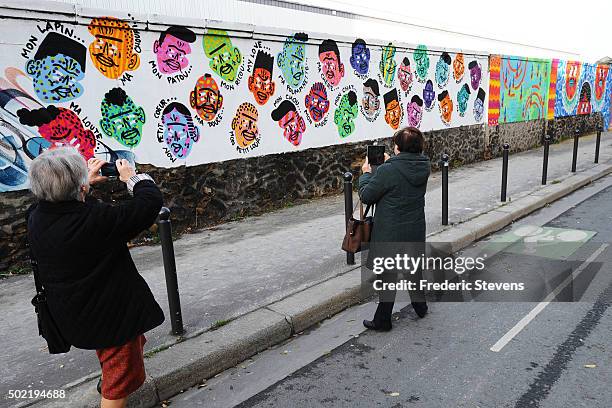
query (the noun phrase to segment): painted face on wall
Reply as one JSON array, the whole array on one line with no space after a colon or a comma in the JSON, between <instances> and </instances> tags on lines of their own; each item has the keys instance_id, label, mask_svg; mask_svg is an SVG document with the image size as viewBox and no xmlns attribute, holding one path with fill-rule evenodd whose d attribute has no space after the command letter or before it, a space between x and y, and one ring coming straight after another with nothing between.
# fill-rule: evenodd
<instances>
[{"instance_id":1,"label":"painted face on wall","mask_svg":"<svg viewBox=\"0 0 612 408\"><path fill-rule=\"evenodd\" d=\"M458 109L460 116L464 116L467 109L469 99L471 92L469 86L466 84L464 84L459 91L457 95L457 99Z\"/></svg>"},{"instance_id":2,"label":"painted face on wall","mask_svg":"<svg viewBox=\"0 0 612 408\"><path fill-rule=\"evenodd\" d=\"M157 64L161 72L165 74L171 74L182 71L189 66L189 61L188 56L191 52L191 48L190 43L194 43L196 39L195 34L190 30L186 28L178 26L171 26L161 34L159 39L155 41L153 45L153 52L156 54Z\"/></svg>"},{"instance_id":3,"label":"painted face on wall","mask_svg":"<svg viewBox=\"0 0 612 408\"><path fill-rule=\"evenodd\" d=\"M566 77L565 84L566 92L568 99L572 100L577 92L581 69L580 62L574 61L568 61L566 67Z\"/></svg>"},{"instance_id":4,"label":"painted face on wall","mask_svg":"<svg viewBox=\"0 0 612 408\"><path fill-rule=\"evenodd\" d=\"M584 82L580 91L580 99L577 108L577 114L590 114L592 109L591 100L591 88L589 82Z\"/></svg>"},{"instance_id":5,"label":"painted face on wall","mask_svg":"<svg viewBox=\"0 0 612 408\"><path fill-rule=\"evenodd\" d=\"M126 147L132 148L136 146L140 143L142 135L142 128L145 122L145 113L143 108L136 105L123 89L119 88L112 88L105 96L101 104L101 109L102 117L100 121L100 126L105 135L114 139Z\"/></svg>"},{"instance_id":6,"label":"painted face on wall","mask_svg":"<svg viewBox=\"0 0 612 408\"><path fill-rule=\"evenodd\" d=\"M595 96L597 100L602 100L605 90L606 86L606 82L609 69L609 66L605 65L599 65L596 67L595 88Z\"/></svg>"},{"instance_id":7,"label":"painted face on wall","mask_svg":"<svg viewBox=\"0 0 612 408\"><path fill-rule=\"evenodd\" d=\"M453 103L448 92L449 91L444 90L438 95L439 107L441 118L444 123L448 125L451 121L453 109Z\"/></svg>"},{"instance_id":8,"label":"painted face on wall","mask_svg":"<svg viewBox=\"0 0 612 408\"><path fill-rule=\"evenodd\" d=\"M314 122L318 122L322 120L329 110L330 104L325 86L320 82L316 82L310 89L309 93L305 97L305 105L307 109L309 115Z\"/></svg>"},{"instance_id":9,"label":"painted face on wall","mask_svg":"<svg viewBox=\"0 0 612 408\"><path fill-rule=\"evenodd\" d=\"M252 144L259 137L258 123L257 125L258 117L258 112L256 107L252 104L245 102L239 106L233 119L231 125L235 135L238 146L242 148L245 148Z\"/></svg>"},{"instance_id":10,"label":"painted face on wall","mask_svg":"<svg viewBox=\"0 0 612 408\"><path fill-rule=\"evenodd\" d=\"M344 94L341 99L339 104L334 113L334 123L336 124L339 136L344 138L353 133L355 129L355 125L354 121L358 114L357 96L354 91L351 90Z\"/></svg>"},{"instance_id":11,"label":"painted face on wall","mask_svg":"<svg viewBox=\"0 0 612 408\"><path fill-rule=\"evenodd\" d=\"M484 111L485 91L481 88L479 88L478 91L477 97L474 102L473 112L474 114L474 119L478 122L480 122L483 117Z\"/></svg>"},{"instance_id":12,"label":"painted face on wall","mask_svg":"<svg viewBox=\"0 0 612 408\"><path fill-rule=\"evenodd\" d=\"M411 100L407 108L408 120L408 125L412 127L418 128L421 123L423 111L422 109L423 103L422 99L418 96L414 95Z\"/></svg>"},{"instance_id":13,"label":"painted face on wall","mask_svg":"<svg viewBox=\"0 0 612 408\"><path fill-rule=\"evenodd\" d=\"M323 74L323 77L330 86L337 86L344 75L344 66L341 61L339 50L335 41L330 39L323 41L319 48L319 60L321 64L321 70Z\"/></svg>"},{"instance_id":14,"label":"painted face on wall","mask_svg":"<svg viewBox=\"0 0 612 408\"><path fill-rule=\"evenodd\" d=\"M395 60L396 47L390 43L382 49L381 60L379 64L380 73L383 80L386 86L392 86L397 64Z\"/></svg>"},{"instance_id":15,"label":"painted face on wall","mask_svg":"<svg viewBox=\"0 0 612 408\"><path fill-rule=\"evenodd\" d=\"M298 146L301 142L302 136L306 129L304 118L300 116L294 104L288 100L283 100L278 107L273 110L271 114L272 119L278 122L279 126L283 129L283 134L286 140L287 140L295 146Z\"/></svg>"},{"instance_id":16,"label":"painted face on wall","mask_svg":"<svg viewBox=\"0 0 612 408\"><path fill-rule=\"evenodd\" d=\"M134 71L140 66L140 56L134 52L134 32L127 22L111 17L93 18L88 27L90 34L94 36L94 40L89 47L90 55L94 66L106 77L112 79L117 79L126 71Z\"/></svg>"},{"instance_id":17,"label":"painted face on wall","mask_svg":"<svg viewBox=\"0 0 612 408\"><path fill-rule=\"evenodd\" d=\"M462 53L457 53L453 62L453 77L457 83L461 82L462 81L465 69L464 60L464 56Z\"/></svg>"},{"instance_id":18,"label":"painted face on wall","mask_svg":"<svg viewBox=\"0 0 612 408\"><path fill-rule=\"evenodd\" d=\"M482 72L480 64L475 60L473 60L468 64L468 68L470 72L470 81L472 89L474 90L478 89L481 80Z\"/></svg>"},{"instance_id":19,"label":"painted face on wall","mask_svg":"<svg viewBox=\"0 0 612 408\"><path fill-rule=\"evenodd\" d=\"M194 125L191 115L187 108L182 104L174 102L168 105L163 111L161 120L164 127L164 132L163 137L166 145L177 159L185 159L190 153L194 144L200 139L200 129Z\"/></svg>"},{"instance_id":20,"label":"painted face on wall","mask_svg":"<svg viewBox=\"0 0 612 408\"><path fill-rule=\"evenodd\" d=\"M277 64L281 71L284 79L291 88L299 88L305 79L306 64L305 47L305 41L307 41L307 35L302 33L298 33L293 36L286 39L284 43L282 51L277 56Z\"/></svg>"},{"instance_id":21,"label":"painted face on wall","mask_svg":"<svg viewBox=\"0 0 612 408\"><path fill-rule=\"evenodd\" d=\"M402 61L397 72L398 79L399 79L401 89L405 92L409 92L411 88L413 80L410 64L410 61L405 57Z\"/></svg>"},{"instance_id":22,"label":"painted face on wall","mask_svg":"<svg viewBox=\"0 0 612 408\"><path fill-rule=\"evenodd\" d=\"M384 95L385 111L385 121L392 129L397 130L399 127L401 121L402 109L399 103L398 95L396 88L392 89Z\"/></svg>"},{"instance_id":23,"label":"painted face on wall","mask_svg":"<svg viewBox=\"0 0 612 408\"><path fill-rule=\"evenodd\" d=\"M431 80L427 80L427 81L423 90L423 98L425 105L426 109L431 109L435 100L435 96L436 96L433 86L433 82Z\"/></svg>"},{"instance_id":24,"label":"painted face on wall","mask_svg":"<svg viewBox=\"0 0 612 408\"><path fill-rule=\"evenodd\" d=\"M370 55L370 51L366 44L364 40L358 38L352 45L350 61L351 67L359 74L363 75L367 74L369 69Z\"/></svg>"},{"instance_id":25,"label":"painted face on wall","mask_svg":"<svg viewBox=\"0 0 612 408\"><path fill-rule=\"evenodd\" d=\"M39 134L53 146L71 145L77 148L81 154L86 160L93 157L96 144L96 138L91 130L86 130L78 116L72 110L51 105L47 107L34 110L21 109L17 111L20 123L29 126L37 126Z\"/></svg>"},{"instance_id":26,"label":"painted face on wall","mask_svg":"<svg viewBox=\"0 0 612 408\"><path fill-rule=\"evenodd\" d=\"M229 36L226 31L211 29L203 37L203 45L205 54L209 59L209 67L222 78L229 82L234 82L239 68L242 62L242 56L240 50L236 47L234 47Z\"/></svg>"},{"instance_id":27,"label":"painted face on wall","mask_svg":"<svg viewBox=\"0 0 612 408\"><path fill-rule=\"evenodd\" d=\"M435 76L436 82L439 88L444 88L448 82L450 71L451 59L448 53L444 52L437 61L436 66L436 71Z\"/></svg>"},{"instance_id":28,"label":"painted face on wall","mask_svg":"<svg viewBox=\"0 0 612 408\"><path fill-rule=\"evenodd\" d=\"M415 62L416 67L415 71L417 78L422 82L424 82L429 68L430 63L426 45L420 45L413 51L413 58Z\"/></svg>"},{"instance_id":29,"label":"painted face on wall","mask_svg":"<svg viewBox=\"0 0 612 408\"><path fill-rule=\"evenodd\" d=\"M82 94L84 89L80 82L84 77L86 53L86 47L75 40L51 31L43 40L33 58L26 62L26 72L30 75L35 93L40 100L46 102L64 102L77 98Z\"/></svg>"},{"instance_id":30,"label":"painted face on wall","mask_svg":"<svg viewBox=\"0 0 612 408\"><path fill-rule=\"evenodd\" d=\"M248 89L253 95L256 101L260 105L264 105L274 93L275 89L275 84L272 78L274 65L272 55L260 50L257 54L255 61L252 75L249 76L248 81Z\"/></svg>"},{"instance_id":31,"label":"painted face on wall","mask_svg":"<svg viewBox=\"0 0 612 408\"><path fill-rule=\"evenodd\" d=\"M195 109L199 117L203 120L208 122L213 120L223 105L223 97L217 84L210 74L206 74L198 79L194 88L190 93L190 106Z\"/></svg>"},{"instance_id":32,"label":"painted face on wall","mask_svg":"<svg viewBox=\"0 0 612 408\"><path fill-rule=\"evenodd\" d=\"M376 116L380 108L379 89L377 81L373 79L368 79L363 85L363 92L362 105L364 113L367 118L372 119Z\"/></svg>"}]
</instances>

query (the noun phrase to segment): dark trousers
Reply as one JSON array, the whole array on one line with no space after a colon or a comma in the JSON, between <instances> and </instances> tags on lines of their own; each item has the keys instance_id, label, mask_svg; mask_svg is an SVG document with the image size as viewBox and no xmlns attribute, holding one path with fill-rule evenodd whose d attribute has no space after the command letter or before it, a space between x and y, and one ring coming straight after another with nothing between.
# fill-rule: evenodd
<instances>
[{"instance_id":1,"label":"dark trousers","mask_svg":"<svg viewBox=\"0 0 612 408\"><path fill-rule=\"evenodd\" d=\"M378 291L379 301L374 317L373 322L375 326L383 328L390 328L392 324L392 315L396 294L396 290L383 290ZM425 295L423 291L416 289L418 290L408 291L413 306L416 305L425 304ZM398 282L398 275L395 273L384 272L381 276L383 283ZM415 282L417 289L419 281L423 279L422 270L420 269L405 279Z\"/></svg>"}]
</instances>

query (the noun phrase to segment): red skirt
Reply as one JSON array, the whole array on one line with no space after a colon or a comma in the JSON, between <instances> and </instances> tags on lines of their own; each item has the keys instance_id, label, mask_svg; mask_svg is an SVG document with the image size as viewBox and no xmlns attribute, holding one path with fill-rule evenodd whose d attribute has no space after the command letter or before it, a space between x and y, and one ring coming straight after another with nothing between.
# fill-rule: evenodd
<instances>
[{"instance_id":1,"label":"red skirt","mask_svg":"<svg viewBox=\"0 0 612 408\"><path fill-rule=\"evenodd\" d=\"M146 375L144 366L143 347L146 341L146 337L142 334L122 346L101 349L96 351L102 370L102 397L108 400L115 400L125 398L138 389L144 383Z\"/></svg>"}]
</instances>

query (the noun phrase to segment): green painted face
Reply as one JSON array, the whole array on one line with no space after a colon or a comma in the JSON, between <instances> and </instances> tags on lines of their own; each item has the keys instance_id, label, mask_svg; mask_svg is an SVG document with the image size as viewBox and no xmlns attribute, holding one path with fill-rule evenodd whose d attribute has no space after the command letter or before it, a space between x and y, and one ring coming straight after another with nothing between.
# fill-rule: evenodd
<instances>
[{"instance_id":1,"label":"green painted face","mask_svg":"<svg viewBox=\"0 0 612 408\"><path fill-rule=\"evenodd\" d=\"M234 47L227 32L222 30L208 30L207 34L203 36L203 45L206 56L210 59L209 64L210 68L222 78L230 82L234 82L242 60L241 51L236 47Z\"/></svg>"},{"instance_id":2,"label":"green painted face","mask_svg":"<svg viewBox=\"0 0 612 408\"><path fill-rule=\"evenodd\" d=\"M145 121L145 113L142 107L136 106L131 98L126 97L122 105L112 104L105 99L101 105L102 118L100 122L101 129L107 136L115 139L123 145L129 148L135 147L140 143L142 135L142 128Z\"/></svg>"},{"instance_id":3,"label":"green painted face","mask_svg":"<svg viewBox=\"0 0 612 408\"><path fill-rule=\"evenodd\" d=\"M415 61L416 69L416 75L421 81L425 80L430 63L429 58L427 51L427 47L424 45L420 45L413 51L413 57Z\"/></svg>"},{"instance_id":4,"label":"green painted face","mask_svg":"<svg viewBox=\"0 0 612 408\"><path fill-rule=\"evenodd\" d=\"M383 47L381 59L379 67L381 74L386 86L392 86L395 75L395 72L397 64L395 60L396 47L389 43L387 46Z\"/></svg>"},{"instance_id":5,"label":"green painted face","mask_svg":"<svg viewBox=\"0 0 612 408\"><path fill-rule=\"evenodd\" d=\"M334 113L334 122L337 127L339 135L344 138L353 133L355 129L355 125L354 121L358 114L357 98L355 92L351 90L347 93L343 95L339 104Z\"/></svg>"}]
</instances>

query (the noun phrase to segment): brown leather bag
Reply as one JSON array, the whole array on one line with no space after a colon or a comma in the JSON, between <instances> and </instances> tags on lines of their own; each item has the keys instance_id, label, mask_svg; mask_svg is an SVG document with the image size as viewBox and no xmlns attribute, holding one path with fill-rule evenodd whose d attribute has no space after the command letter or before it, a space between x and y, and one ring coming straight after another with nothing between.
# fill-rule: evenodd
<instances>
[{"instance_id":1,"label":"brown leather bag","mask_svg":"<svg viewBox=\"0 0 612 408\"><path fill-rule=\"evenodd\" d=\"M361 219L355 219L352 214L346 226L346 232L343 240L342 247L343 250L350 253L356 253L362 251L362 243L370 243L371 232L373 228L373 217L367 215L371 206L368 205Z\"/></svg>"}]
</instances>

